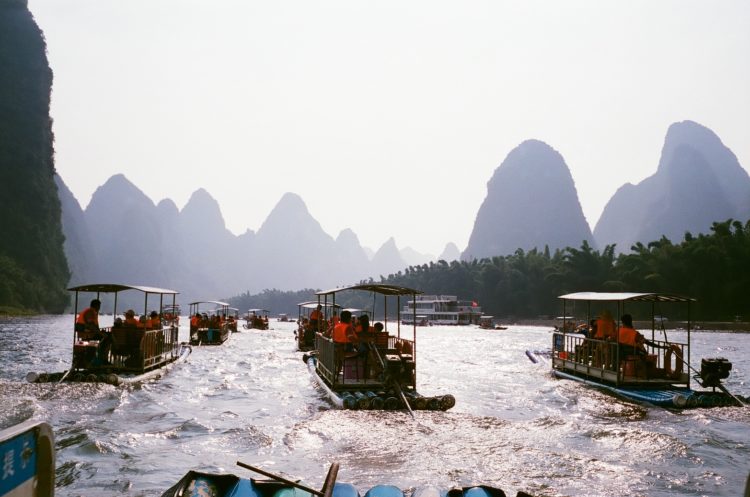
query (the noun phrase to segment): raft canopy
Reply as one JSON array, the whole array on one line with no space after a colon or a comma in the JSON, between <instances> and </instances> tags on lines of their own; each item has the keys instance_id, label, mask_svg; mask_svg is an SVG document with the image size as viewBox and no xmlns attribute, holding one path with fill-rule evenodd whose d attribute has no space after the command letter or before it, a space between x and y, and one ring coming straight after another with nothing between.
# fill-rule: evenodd
<instances>
[{"instance_id":1,"label":"raft canopy","mask_svg":"<svg viewBox=\"0 0 750 497\"><path fill-rule=\"evenodd\" d=\"M219 306L228 307L229 307L229 304L225 302L217 301L198 301L194 302L188 304L191 306L197 305L200 304L214 304Z\"/></svg>"},{"instance_id":2,"label":"raft canopy","mask_svg":"<svg viewBox=\"0 0 750 497\"><path fill-rule=\"evenodd\" d=\"M68 288L68 291L83 292L110 293L115 293L127 290L137 290L145 293L164 294L176 295L180 292L173 290L154 287L117 284L87 284L79 286Z\"/></svg>"},{"instance_id":3,"label":"raft canopy","mask_svg":"<svg viewBox=\"0 0 750 497\"><path fill-rule=\"evenodd\" d=\"M330 302L326 303L315 301L308 301L297 304L300 308L313 309L317 308L317 305L321 305L322 307L326 307L341 308L341 306L337 304L330 303Z\"/></svg>"},{"instance_id":4,"label":"raft canopy","mask_svg":"<svg viewBox=\"0 0 750 497\"><path fill-rule=\"evenodd\" d=\"M341 287L333 289L316 292L316 295L330 295L341 291L356 290L369 291L385 295L392 296L412 295L423 294L423 292L419 290L394 285L380 284L359 284L361 285L356 285Z\"/></svg>"},{"instance_id":5,"label":"raft canopy","mask_svg":"<svg viewBox=\"0 0 750 497\"><path fill-rule=\"evenodd\" d=\"M651 293L610 292L578 292L559 296L558 298L565 300L590 301L613 301L622 302L626 301L633 302L697 302L694 298L676 295Z\"/></svg>"}]
</instances>

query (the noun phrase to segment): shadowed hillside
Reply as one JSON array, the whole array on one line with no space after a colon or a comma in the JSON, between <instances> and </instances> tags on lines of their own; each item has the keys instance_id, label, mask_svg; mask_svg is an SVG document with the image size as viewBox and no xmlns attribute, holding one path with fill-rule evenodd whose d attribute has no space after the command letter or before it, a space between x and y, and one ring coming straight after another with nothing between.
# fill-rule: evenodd
<instances>
[{"instance_id":1,"label":"shadowed hillside","mask_svg":"<svg viewBox=\"0 0 750 497\"><path fill-rule=\"evenodd\" d=\"M63 238L61 224L61 209L54 180L53 137L49 112L52 74L46 55L46 47L43 35L29 11L25 1L0 0L0 215L3 231L0 241L0 306L5 306L52 312L61 312L69 300L65 287L69 274L63 247Z\"/></svg>"}]
</instances>

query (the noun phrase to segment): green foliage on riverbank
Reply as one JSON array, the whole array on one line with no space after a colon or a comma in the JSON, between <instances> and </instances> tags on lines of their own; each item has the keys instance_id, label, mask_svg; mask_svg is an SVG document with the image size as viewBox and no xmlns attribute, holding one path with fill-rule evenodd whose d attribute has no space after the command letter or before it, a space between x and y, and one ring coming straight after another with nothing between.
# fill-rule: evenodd
<instances>
[{"instance_id":1,"label":"green foliage on riverbank","mask_svg":"<svg viewBox=\"0 0 750 497\"><path fill-rule=\"evenodd\" d=\"M54 172L52 123L49 113L52 75L46 56L46 45L42 34L24 2L0 2L0 65L2 72L0 79L0 215L2 230L0 234L0 306L46 312L62 312L69 300L65 287L69 277L69 272L63 249L63 238L61 222L61 208L53 178Z\"/></svg>"},{"instance_id":2,"label":"green foliage on riverbank","mask_svg":"<svg viewBox=\"0 0 750 497\"><path fill-rule=\"evenodd\" d=\"M297 304L307 301L317 300L314 289L305 289L297 291L282 291L275 289L266 289L262 293L252 295L248 292L242 294L238 296L227 298L226 301L233 307L239 309L240 315L244 315L248 309L265 309L269 311L272 316L282 313L287 313L291 319L296 319L296 314L298 309Z\"/></svg>"},{"instance_id":3,"label":"green foliage on riverbank","mask_svg":"<svg viewBox=\"0 0 750 497\"><path fill-rule=\"evenodd\" d=\"M461 300L478 300L485 313L500 318L534 318L557 315L563 310L559 295L580 291L647 292L669 293L693 297L699 301L690 309L693 320L734 321L736 316L750 317L750 222L743 224L737 221L714 222L709 234L694 236L688 233L680 244L674 244L666 238L645 245L638 243L627 253L616 255L614 244L597 251L584 242L580 248L568 248L554 252L533 250L529 251L517 250L514 254L470 261L436 262L407 268L402 272L381 278L380 282L415 288L429 294L457 295ZM269 290L257 295L244 294L228 300L243 310L251 307L268 309L273 312L292 312L299 302L316 299L313 289L294 292ZM370 302L342 294L336 302L345 306L369 307ZM670 319L686 319L686 307L663 307L659 313L669 314Z\"/></svg>"},{"instance_id":4,"label":"green foliage on riverbank","mask_svg":"<svg viewBox=\"0 0 750 497\"><path fill-rule=\"evenodd\" d=\"M600 251L592 249L585 241L580 248L568 248L555 252L532 250L527 252L519 249L514 254L477 260L447 263L443 261L408 268L403 272L383 278L383 282L417 288L431 294L446 294L479 301L486 313L499 317L531 318L542 315L554 316L562 311L558 295L580 291L643 292L673 293L697 298L698 302L691 310L694 318L706 320L732 320L738 315L750 314L750 220L744 225L737 221L714 222L710 234L694 236L688 233L680 244L674 244L666 238L645 245L638 243L626 254L615 255L615 245L608 246ZM675 309L677 319L683 311Z\"/></svg>"}]
</instances>

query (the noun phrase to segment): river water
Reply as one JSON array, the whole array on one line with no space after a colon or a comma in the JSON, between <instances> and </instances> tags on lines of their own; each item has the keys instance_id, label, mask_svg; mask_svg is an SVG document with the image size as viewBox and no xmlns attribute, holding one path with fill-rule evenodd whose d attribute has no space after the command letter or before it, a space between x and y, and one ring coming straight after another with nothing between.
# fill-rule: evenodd
<instances>
[{"instance_id":1,"label":"river water","mask_svg":"<svg viewBox=\"0 0 750 497\"><path fill-rule=\"evenodd\" d=\"M57 496L158 496L191 469L255 476L236 466L236 460L298 478L319 489L330 462L340 462L339 481L349 481L363 491L378 483L390 483L407 490L426 483L445 487L483 483L503 488L510 496L520 489L537 496L741 496L750 468L750 408L724 408L672 411L625 401L575 382L552 378L548 363L533 364L525 355L526 349L550 349L550 328L516 326L500 332L472 327L418 327L417 388L424 395L454 394L457 404L448 412L417 411L415 421L405 412L346 411L333 408L311 377L293 343L293 323L271 322L271 330L237 332L222 347L195 347L187 362L175 366L161 378L139 386L119 387L90 384L28 384L23 380L27 372L62 372L70 364L72 315L0 320L0 429L30 418L51 423L57 442ZM726 357L735 365L726 386L734 393L750 397L750 335L702 331L692 333L694 366L703 357ZM668 339L684 340L684 333L670 330ZM187 341L187 329L180 328L180 338Z\"/></svg>"}]
</instances>

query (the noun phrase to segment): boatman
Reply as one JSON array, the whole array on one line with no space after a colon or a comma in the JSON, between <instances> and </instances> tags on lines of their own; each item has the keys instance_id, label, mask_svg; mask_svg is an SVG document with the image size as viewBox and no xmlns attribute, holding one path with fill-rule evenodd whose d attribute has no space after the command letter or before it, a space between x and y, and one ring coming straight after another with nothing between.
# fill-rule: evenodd
<instances>
[{"instance_id":1,"label":"boatman","mask_svg":"<svg viewBox=\"0 0 750 497\"><path fill-rule=\"evenodd\" d=\"M100 339L101 335L99 325L98 316L101 305L101 301L97 299L93 299L90 303L89 307L85 309L77 316L75 326L75 331L79 333L78 338L83 339Z\"/></svg>"},{"instance_id":2,"label":"boatman","mask_svg":"<svg viewBox=\"0 0 750 497\"><path fill-rule=\"evenodd\" d=\"M318 304L316 308L311 312L309 317L310 325L316 332L320 331L319 324L323 317L322 312L322 305Z\"/></svg>"},{"instance_id":3,"label":"boatman","mask_svg":"<svg viewBox=\"0 0 750 497\"><path fill-rule=\"evenodd\" d=\"M667 346L659 344L647 339L639 332L633 328L632 317L630 314L623 314L621 318L622 325L619 329L618 340L620 347L621 355L624 353L630 355L646 355L647 351L645 345L649 345L658 348L668 348Z\"/></svg>"}]
</instances>

